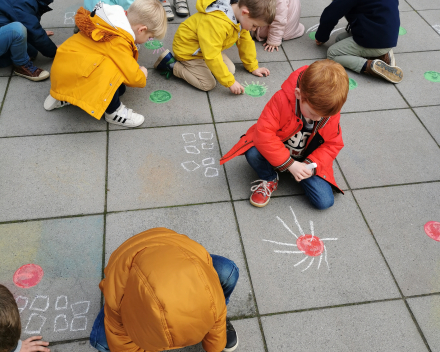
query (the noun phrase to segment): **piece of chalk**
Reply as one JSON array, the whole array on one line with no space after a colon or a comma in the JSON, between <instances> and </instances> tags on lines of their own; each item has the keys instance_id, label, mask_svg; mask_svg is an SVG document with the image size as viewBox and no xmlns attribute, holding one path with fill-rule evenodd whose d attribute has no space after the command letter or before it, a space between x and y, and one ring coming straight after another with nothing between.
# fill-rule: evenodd
<instances>
[{"instance_id":1,"label":"piece of chalk","mask_svg":"<svg viewBox=\"0 0 440 352\"><path fill-rule=\"evenodd\" d=\"M311 170L317 167L317 164L315 163L310 163L312 164L307 164L306 167L307 169Z\"/></svg>"}]
</instances>

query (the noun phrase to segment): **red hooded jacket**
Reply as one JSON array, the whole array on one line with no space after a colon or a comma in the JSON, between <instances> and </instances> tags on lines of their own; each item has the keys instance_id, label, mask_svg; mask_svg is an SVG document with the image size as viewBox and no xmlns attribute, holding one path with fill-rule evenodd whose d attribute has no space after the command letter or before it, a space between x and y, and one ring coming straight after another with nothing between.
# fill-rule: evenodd
<instances>
[{"instance_id":1,"label":"red hooded jacket","mask_svg":"<svg viewBox=\"0 0 440 352\"><path fill-rule=\"evenodd\" d=\"M220 160L221 165L235 157L243 154L254 145L277 171L285 171L295 161L291 158L289 149L284 145L285 141L302 129L303 125L300 110L300 104L295 95L295 89L299 84L302 74L309 66L303 66L291 74L287 80L283 83L281 88L266 105L256 124L250 127L246 134L242 136L239 142L225 155ZM342 193L335 181L333 170L333 161L344 146L340 126L340 112L335 115L323 118L315 123L311 136L308 138L304 153L304 163L317 163L315 174L330 183L334 189Z\"/></svg>"}]
</instances>

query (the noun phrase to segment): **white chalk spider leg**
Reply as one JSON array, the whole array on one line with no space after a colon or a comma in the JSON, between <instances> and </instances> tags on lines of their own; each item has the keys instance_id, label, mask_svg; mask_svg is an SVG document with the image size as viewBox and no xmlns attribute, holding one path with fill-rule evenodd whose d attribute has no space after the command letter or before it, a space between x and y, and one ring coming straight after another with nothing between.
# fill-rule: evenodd
<instances>
[{"instance_id":1,"label":"white chalk spider leg","mask_svg":"<svg viewBox=\"0 0 440 352\"><path fill-rule=\"evenodd\" d=\"M301 271L303 272L309 268L313 263L314 262L314 258L312 258L312 259L307 267Z\"/></svg>"},{"instance_id":2,"label":"white chalk spider leg","mask_svg":"<svg viewBox=\"0 0 440 352\"><path fill-rule=\"evenodd\" d=\"M283 225L288 231L298 239L298 236L292 232L292 231L284 222L279 216L276 216L276 217Z\"/></svg>"}]
</instances>

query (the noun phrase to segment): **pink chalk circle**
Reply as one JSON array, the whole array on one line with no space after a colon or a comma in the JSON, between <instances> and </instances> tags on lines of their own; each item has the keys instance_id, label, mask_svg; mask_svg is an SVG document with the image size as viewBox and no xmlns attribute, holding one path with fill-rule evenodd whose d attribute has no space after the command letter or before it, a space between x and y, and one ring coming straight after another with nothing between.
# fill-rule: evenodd
<instances>
[{"instance_id":1,"label":"pink chalk circle","mask_svg":"<svg viewBox=\"0 0 440 352\"><path fill-rule=\"evenodd\" d=\"M15 285L21 288L30 288L36 286L41 280L44 274L43 269L39 265L33 264L27 264L22 266L14 273L13 277L13 281Z\"/></svg>"},{"instance_id":2,"label":"pink chalk circle","mask_svg":"<svg viewBox=\"0 0 440 352\"><path fill-rule=\"evenodd\" d=\"M428 221L424 226L425 233L431 238L436 241L440 242L440 222L432 221Z\"/></svg>"},{"instance_id":3,"label":"pink chalk circle","mask_svg":"<svg viewBox=\"0 0 440 352\"><path fill-rule=\"evenodd\" d=\"M297 240L297 247L308 256L317 256L321 255L324 250L324 245L322 241L316 236L313 236L309 234L305 234L307 235L300 236Z\"/></svg>"}]
</instances>

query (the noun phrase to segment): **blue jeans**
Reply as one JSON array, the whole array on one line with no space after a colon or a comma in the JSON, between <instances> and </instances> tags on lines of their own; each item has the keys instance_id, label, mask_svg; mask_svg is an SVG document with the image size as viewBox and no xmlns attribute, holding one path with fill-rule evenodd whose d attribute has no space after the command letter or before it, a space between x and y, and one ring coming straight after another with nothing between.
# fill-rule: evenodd
<instances>
[{"instance_id":1,"label":"blue jeans","mask_svg":"<svg viewBox=\"0 0 440 352\"><path fill-rule=\"evenodd\" d=\"M27 37L27 31L26 27L19 22L12 22L0 28L0 67L5 67L9 66L13 64L17 66L22 66L26 64L30 59L28 54Z\"/></svg>"},{"instance_id":2,"label":"blue jeans","mask_svg":"<svg viewBox=\"0 0 440 352\"><path fill-rule=\"evenodd\" d=\"M221 256L211 254L214 268L217 271L224 294L226 304L228 304L230 296L235 288L239 275L239 270L233 261ZM90 336L90 344L100 352L110 352L105 334L104 317L104 307L103 307L95 320Z\"/></svg>"},{"instance_id":3,"label":"blue jeans","mask_svg":"<svg viewBox=\"0 0 440 352\"><path fill-rule=\"evenodd\" d=\"M311 177L303 180L299 183L303 189L307 197L315 208L322 210L331 207L334 203L334 197L332 188L330 184L319 176L311 176ZM272 181L277 178L277 174L274 170L273 167L262 155L257 149L256 147L251 147L245 154L246 159L250 165L255 171L261 180Z\"/></svg>"}]
</instances>

